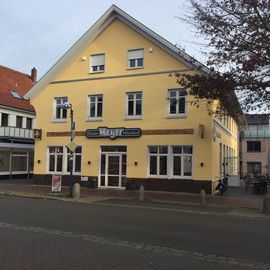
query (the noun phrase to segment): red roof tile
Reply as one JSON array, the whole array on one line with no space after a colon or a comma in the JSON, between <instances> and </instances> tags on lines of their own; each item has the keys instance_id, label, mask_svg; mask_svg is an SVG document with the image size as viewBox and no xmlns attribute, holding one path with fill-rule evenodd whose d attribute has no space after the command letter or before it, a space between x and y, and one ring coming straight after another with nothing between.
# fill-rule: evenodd
<instances>
[{"instance_id":1,"label":"red roof tile","mask_svg":"<svg viewBox=\"0 0 270 270\"><path fill-rule=\"evenodd\" d=\"M35 110L28 100L21 99L13 97L13 96L10 91L14 91L18 93L22 98L26 92L30 90L34 84L32 80L31 81L31 76L9 68L0 65L0 105L8 106L9 107L21 109L33 112L35 112Z\"/></svg>"}]
</instances>

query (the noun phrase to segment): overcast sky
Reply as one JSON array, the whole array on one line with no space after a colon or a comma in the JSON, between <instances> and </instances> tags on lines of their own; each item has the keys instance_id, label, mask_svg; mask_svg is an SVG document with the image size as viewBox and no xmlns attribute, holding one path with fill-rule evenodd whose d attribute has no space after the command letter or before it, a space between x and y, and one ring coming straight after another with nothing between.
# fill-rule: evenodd
<instances>
[{"instance_id":1,"label":"overcast sky","mask_svg":"<svg viewBox=\"0 0 270 270\"><path fill-rule=\"evenodd\" d=\"M9 1L1 1L0 18L0 64L30 74L31 67L36 67L38 71L38 77L40 78L104 13L113 4L114 4L151 29L174 44L178 44L190 54L203 62L204 60L199 51L199 47L192 43L196 39L191 27L180 22L176 17L184 15L186 11L187 0L117 0L113 1L109 0L64 0L60 1L54 0L11 0Z\"/></svg>"}]
</instances>

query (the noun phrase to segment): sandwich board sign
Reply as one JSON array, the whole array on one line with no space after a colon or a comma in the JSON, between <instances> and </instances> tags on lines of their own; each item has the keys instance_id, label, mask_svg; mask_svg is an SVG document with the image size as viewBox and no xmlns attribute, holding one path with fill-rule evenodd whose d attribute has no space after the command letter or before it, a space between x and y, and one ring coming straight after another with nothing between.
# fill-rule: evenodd
<instances>
[{"instance_id":1,"label":"sandwich board sign","mask_svg":"<svg viewBox=\"0 0 270 270\"><path fill-rule=\"evenodd\" d=\"M59 193L61 192L62 176L63 175L53 175L52 178L52 185L51 189L52 193Z\"/></svg>"}]
</instances>

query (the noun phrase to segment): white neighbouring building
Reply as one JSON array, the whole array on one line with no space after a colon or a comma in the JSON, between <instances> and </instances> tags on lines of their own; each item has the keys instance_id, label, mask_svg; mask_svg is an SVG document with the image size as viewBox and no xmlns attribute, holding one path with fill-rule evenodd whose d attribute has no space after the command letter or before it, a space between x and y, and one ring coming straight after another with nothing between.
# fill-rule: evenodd
<instances>
[{"instance_id":1,"label":"white neighbouring building","mask_svg":"<svg viewBox=\"0 0 270 270\"><path fill-rule=\"evenodd\" d=\"M34 143L33 134L33 129L35 125L35 110L28 100L23 99L24 94L36 83L36 77L37 73L35 68L33 68L30 75L25 74L3 66L0 66L0 178L7 178L11 179L17 177L25 177L31 175L33 171Z\"/></svg>"}]
</instances>

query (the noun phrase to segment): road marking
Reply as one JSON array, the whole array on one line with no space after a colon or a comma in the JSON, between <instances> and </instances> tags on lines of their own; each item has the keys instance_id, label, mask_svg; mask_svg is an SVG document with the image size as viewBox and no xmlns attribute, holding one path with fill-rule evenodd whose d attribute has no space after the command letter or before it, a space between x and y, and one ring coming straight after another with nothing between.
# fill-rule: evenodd
<instances>
[{"instance_id":1,"label":"road marking","mask_svg":"<svg viewBox=\"0 0 270 270\"><path fill-rule=\"evenodd\" d=\"M253 261L234 257L228 257L211 254L190 251L188 250L183 250L162 246L153 245L145 243L106 238L95 235L81 234L72 232L57 230L48 229L40 227L36 227L20 225L0 222L0 228L7 229L11 229L21 231L26 231L36 233L41 233L60 237L78 239L80 240L93 242L101 244L117 246L135 249L145 251L159 253L164 253L175 256L186 256L205 261L212 262L220 263L230 265L235 265L247 267L254 269L270 270L270 264L262 262L257 261Z\"/></svg>"}]
</instances>

